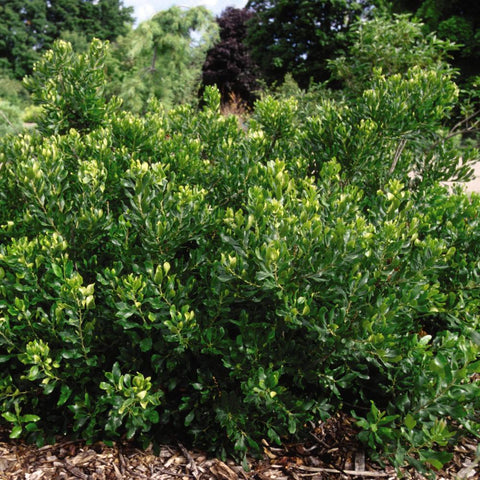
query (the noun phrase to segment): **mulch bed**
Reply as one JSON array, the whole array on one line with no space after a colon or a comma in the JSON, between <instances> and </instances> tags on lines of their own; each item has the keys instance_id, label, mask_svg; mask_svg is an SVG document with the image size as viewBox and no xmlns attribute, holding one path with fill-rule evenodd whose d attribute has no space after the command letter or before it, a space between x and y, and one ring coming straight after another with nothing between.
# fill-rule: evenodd
<instances>
[{"instance_id":1,"label":"mulch bed","mask_svg":"<svg viewBox=\"0 0 480 480\"><path fill-rule=\"evenodd\" d=\"M361 445L356 439L356 432L352 420L344 415L339 415L311 429L310 437L306 442L275 447L264 442L264 455L262 459L249 459L249 472L245 471L238 463L211 458L203 452L188 450L181 444L165 445L155 455L151 448L140 450L130 443L119 443L110 448L102 443L87 445L83 441L60 440L56 443L38 448L23 442L8 439L7 432L2 432L0 440L0 480L121 480L131 479L168 480L172 479L217 480L279 480L384 479L393 480L399 478L391 466L380 466L368 461ZM441 471L436 472L435 477L439 480L446 479L480 479L480 457L476 457L477 443L471 439L465 439L455 447L453 460ZM425 478L415 471L407 469L401 472L407 478L419 480Z\"/></svg>"}]
</instances>

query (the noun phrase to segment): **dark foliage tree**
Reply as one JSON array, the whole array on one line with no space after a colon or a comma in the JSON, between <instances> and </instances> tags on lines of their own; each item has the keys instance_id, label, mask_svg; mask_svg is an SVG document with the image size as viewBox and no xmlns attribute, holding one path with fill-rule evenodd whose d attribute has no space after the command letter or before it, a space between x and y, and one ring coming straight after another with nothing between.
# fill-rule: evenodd
<instances>
[{"instance_id":1,"label":"dark foliage tree","mask_svg":"<svg viewBox=\"0 0 480 480\"><path fill-rule=\"evenodd\" d=\"M132 7L124 7L121 0L57 0L53 1L41 0L32 0L25 2L18 0L0 0L0 68L7 74L19 79L31 72L34 62L40 58L40 54L52 47L54 41L66 32L75 32L86 36L87 40L96 37L103 40L111 40L128 31L128 24L132 22Z\"/></svg>"},{"instance_id":2,"label":"dark foliage tree","mask_svg":"<svg viewBox=\"0 0 480 480\"><path fill-rule=\"evenodd\" d=\"M255 14L249 22L247 38L247 44L251 47L253 60L258 64L267 83L282 82L286 73L291 73L300 87L306 88L312 80L318 82L327 80L329 76L326 61L333 56L334 52L345 46L347 40L346 35L353 20L360 14L367 14L374 2L346 0L277 0L249 0L246 7L254 10Z\"/></svg>"},{"instance_id":3,"label":"dark foliage tree","mask_svg":"<svg viewBox=\"0 0 480 480\"><path fill-rule=\"evenodd\" d=\"M230 6L222 12L221 16L216 19L220 29L220 41L208 51L206 60L202 69L202 80L201 95L207 85L216 85L221 93L222 103L227 103L233 100L243 102L248 106L252 106L256 97L254 92L258 87L256 73L256 68L251 58L249 49L244 42L246 37L247 29L246 24L248 20L252 18L253 12L246 9L237 9Z\"/></svg>"},{"instance_id":4,"label":"dark foliage tree","mask_svg":"<svg viewBox=\"0 0 480 480\"><path fill-rule=\"evenodd\" d=\"M9 1L1 0L0 7L0 17L2 20L0 23L0 59L2 69L6 74L10 74L18 78L22 77L30 70L33 63L37 58L37 50L45 43L46 7L46 2L35 0L28 2L24 2L17 0L13 0Z\"/></svg>"},{"instance_id":5,"label":"dark foliage tree","mask_svg":"<svg viewBox=\"0 0 480 480\"><path fill-rule=\"evenodd\" d=\"M80 14L80 23L79 21L80 30L85 33L88 39L95 37L104 40L113 40L119 36L127 33L128 29L127 25L132 23L132 19L133 7L125 7L122 0L100 0L97 2L90 0L79 0Z\"/></svg>"}]
</instances>

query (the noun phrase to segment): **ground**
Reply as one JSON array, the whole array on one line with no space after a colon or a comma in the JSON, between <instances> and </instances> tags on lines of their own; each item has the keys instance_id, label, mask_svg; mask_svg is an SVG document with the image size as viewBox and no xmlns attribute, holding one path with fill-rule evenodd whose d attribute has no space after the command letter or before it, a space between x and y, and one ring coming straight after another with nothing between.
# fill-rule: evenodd
<instances>
[{"instance_id":1,"label":"ground","mask_svg":"<svg viewBox=\"0 0 480 480\"><path fill-rule=\"evenodd\" d=\"M480 162L478 162L474 167L474 179L471 181L466 183L465 186L467 191L469 192L473 192L480 193ZM447 184L451 184L451 182L444 182Z\"/></svg>"},{"instance_id":2,"label":"ground","mask_svg":"<svg viewBox=\"0 0 480 480\"><path fill-rule=\"evenodd\" d=\"M262 459L249 459L249 472L235 461L212 458L200 451L188 450L180 443L162 446L159 452L153 452L152 448L141 450L127 442L108 447L101 443L87 445L81 441L60 439L53 445L48 445L38 448L20 441L9 440L7 431L0 432L0 480L141 480L145 479L156 480L182 479L207 480L318 480L341 479L379 479L392 480L400 478L389 464L381 466L367 460L362 446L356 439L356 431L352 418L340 414L311 428L305 442L275 447L264 442L264 454ZM433 478L440 480L480 479L480 456L476 455L477 443L472 439L464 439L453 449L454 459L440 471L435 472ZM401 472L408 478L420 480L426 478L409 468Z\"/></svg>"}]
</instances>

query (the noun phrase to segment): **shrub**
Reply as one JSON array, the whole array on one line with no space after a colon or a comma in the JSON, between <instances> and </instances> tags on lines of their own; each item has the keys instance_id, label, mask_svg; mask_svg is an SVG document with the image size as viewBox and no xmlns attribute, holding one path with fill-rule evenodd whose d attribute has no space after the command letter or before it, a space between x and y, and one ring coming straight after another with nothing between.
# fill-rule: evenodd
<instances>
[{"instance_id":1,"label":"shrub","mask_svg":"<svg viewBox=\"0 0 480 480\"><path fill-rule=\"evenodd\" d=\"M88 131L97 128L108 117L111 107L115 108L114 104L108 105L102 94L105 86L105 75L104 68L105 54L108 44L95 39L90 45L89 51L83 54L75 54L71 44L58 39L54 44L54 48L46 52L39 62L34 65L34 71L32 75L24 78L24 85L31 94L32 100L43 107L42 113L38 123L38 128L45 133L66 133L71 128Z\"/></svg>"},{"instance_id":2,"label":"shrub","mask_svg":"<svg viewBox=\"0 0 480 480\"><path fill-rule=\"evenodd\" d=\"M348 89L358 94L362 92L371 80L375 69L381 68L384 74L390 75L406 73L409 69L415 66L424 69L448 72L452 70L447 61L453 51L460 48L450 41L441 40L433 34L424 35L424 25L404 14L391 17L381 15L368 20L358 20L352 27L353 32L352 37L354 41L348 48L348 54L339 55L333 60L328 61L334 79L342 81Z\"/></svg>"},{"instance_id":3,"label":"shrub","mask_svg":"<svg viewBox=\"0 0 480 480\"><path fill-rule=\"evenodd\" d=\"M321 148L313 149L317 123L296 118L296 101L261 100L247 132L241 129L234 118L219 115L220 92L207 87L203 111L185 105L167 112L155 103L145 118L107 108L101 99L91 98L91 126L61 114L46 134L31 133L5 139L0 146L0 358L4 374L0 382L0 410L14 438L23 435L39 443L62 432L93 439L135 438L146 443L160 440L166 432L187 436L196 445L241 457L249 451L259 452L262 437L274 442L301 434L307 421L325 418L340 409L352 410L362 430L360 436L372 449L393 454L396 465L439 466L449 458L443 449L464 432L479 435L479 251L479 195L450 194L430 176L416 192L396 178L385 179L378 191L364 190L371 179L348 181L342 153L337 161L324 159ZM353 138L391 161L392 150L363 137L337 134L324 146L338 151ZM72 99L58 96L43 108L51 112ZM87 81L93 50L84 58L83 78ZM44 60L36 67L39 74L55 68ZM446 108L448 92L439 99L438 115ZM425 77L414 71L410 86ZM384 84L398 79L379 79L379 91ZM315 175L307 175L314 161Z\"/></svg>"},{"instance_id":4,"label":"shrub","mask_svg":"<svg viewBox=\"0 0 480 480\"><path fill-rule=\"evenodd\" d=\"M310 171L318 176L322 164L335 157L341 165L348 181L362 187L368 195L374 195L378 188L384 189L390 179L399 180L411 190L423 190L437 182L450 180L465 181L471 178L473 165L479 158L478 149L464 146L461 141L460 132L446 128L450 113L457 103L458 88L451 78L443 72L412 67L405 75L384 76L380 71L376 72L369 88L353 100L325 100L320 102L316 114L308 116L300 134L305 140L299 143L304 156L309 157Z\"/></svg>"},{"instance_id":5,"label":"shrub","mask_svg":"<svg viewBox=\"0 0 480 480\"><path fill-rule=\"evenodd\" d=\"M21 112L20 108L6 100L0 98L0 137L4 135L13 133L17 133L22 130Z\"/></svg>"}]
</instances>

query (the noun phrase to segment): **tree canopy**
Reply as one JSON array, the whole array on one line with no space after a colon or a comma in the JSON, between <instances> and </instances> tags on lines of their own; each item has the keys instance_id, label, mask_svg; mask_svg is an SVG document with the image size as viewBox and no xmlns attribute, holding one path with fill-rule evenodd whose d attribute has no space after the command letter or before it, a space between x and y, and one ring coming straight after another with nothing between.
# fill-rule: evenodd
<instances>
[{"instance_id":1,"label":"tree canopy","mask_svg":"<svg viewBox=\"0 0 480 480\"><path fill-rule=\"evenodd\" d=\"M245 43L247 31L247 21L253 17L253 11L229 7L216 19L220 28L219 33L220 39L207 53L207 57L202 68L202 80L203 86L210 85L216 85L220 92L224 103L233 100L245 102L251 106L255 98L254 90L258 87L256 79L256 67L252 61L249 49Z\"/></svg>"},{"instance_id":2,"label":"tree canopy","mask_svg":"<svg viewBox=\"0 0 480 480\"><path fill-rule=\"evenodd\" d=\"M0 68L9 75L19 79L31 72L34 62L40 58L40 54L52 47L54 41L65 32L76 32L83 35L89 40L96 37L102 40L112 40L128 31L128 25L133 22L132 16L133 8L123 6L122 0L57 0L53 1L43 0L33 0L26 2L15 0L0 0L0 7L0 63Z\"/></svg>"},{"instance_id":3,"label":"tree canopy","mask_svg":"<svg viewBox=\"0 0 480 480\"><path fill-rule=\"evenodd\" d=\"M466 81L470 78L480 74L480 3L476 0L426 0L418 1L392 0L389 3L393 12L411 12L424 22L429 32L435 32L442 39L451 41L461 46L453 56L453 65L460 69L461 75L460 81Z\"/></svg>"},{"instance_id":4,"label":"tree canopy","mask_svg":"<svg viewBox=\"0 0 480 480\"><path fill-rule=\"evenodd\" d=\"M286 74L290 72L302 88L308 87L311 81L322 82L330 77L325 63L338 50L346 45L346 33L355 18L361 14L366 15L370 9L373 2L345 0L312 0L308 1L288 0L275 1L263 0L249 0L247 7L255 12L249 23L247 42L252 50L252 58L258 64L267 83L282 82Z\"/></svg>"},{"instance_id":5,"label":"tree canopy","mask_svg":"<svg viewBox=\"0 0 480 480\"><path fill-rule=\"evenodd\" d=\"M149 20L142 23L126 36L118 39L112 53L113 57L110 66L111 83L109 87L111 93L119 96L124 102L126 108L135 111L142 111L149 97L155 97L170 106L192 98L201 78L201 69L206 53L217 37L217 25L212 14L204 6L185 9L178 7L172 7L167 10L159 12Z\"/></svg>"},{"instance_id":6,"label":"tree canopy","mask_svg":"<svg viewBox=\"0 0 480 480\"><path fill-rule=\"evenodd\" d=\"M411 68L416 67L434 70L452 72L448 62L452 51L458 48L451 42L441 40L433 34L425 34L423 30L423 24L412 20L411 15L403 14L392 17L380 15L368 21L358 20L351 29L353 42L346 50L345 55L339 55L334 59L329 61L329 67L332 71L333 77L342 81L344 87L357 93L363 91L371 82L375 69L380 69L385 75L404 74Z\"/></svg>"}]
</instances>

